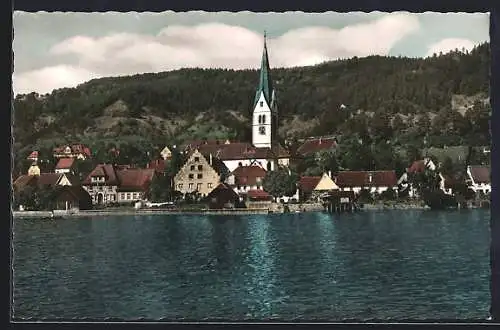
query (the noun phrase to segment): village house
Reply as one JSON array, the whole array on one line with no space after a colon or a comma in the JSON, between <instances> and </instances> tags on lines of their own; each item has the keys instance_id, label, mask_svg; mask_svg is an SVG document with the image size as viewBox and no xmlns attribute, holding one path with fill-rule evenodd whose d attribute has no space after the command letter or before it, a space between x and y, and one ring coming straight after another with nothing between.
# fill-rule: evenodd
<instances>
[{"instance_id":1,"label":"village house","mask_svg":"<svg viewBox=\"0 0 500 330\"><path fill-rule=\"evenodd\" d=\"M466 182L472 191L479 192L483 194L487 194L491 193L491 175L490 166L469 165L467 168L467 177Z\"/></svg>"},{"instance_id":2,"label":"village house","mask_svg":"<svg viewBox=\"0 0 500 330\"><path fill-rule=\"evenodd\" d=\"M400 192L408 191L408 196L413 197L417 196L417 191L415 187L411 184L410 179L411 175L424 172L426 170L435 171L437 168L436 164L429 158L423 158L425 159L415 161L407 168L406 172L402 174L397 183L400 188Z\"/></svg>"},{"instance_id":3,"label":"village house","mask_svg":"<svg viewBox=\"0 0 500 330\"><path fill-rule=\"evenodd\" d=\"M160 151L160 155L163 160L167 160L171 158L172 157L172 153L171 149L167 146L166 146Z\"/></svg>"},{"instance_id":4,"label":"village house","mask_svg":"<svg viewBox=\"0 0 500 330\"><path fill-rule=\"evenodd\" d=\"M53 153L53 157L56 158L75 158L83 160L90 158L91 158L91 152L89 148L84 145L80 144L74 144L72 145L66 145L55 148L54 147Z\"/></svg>"},{"instance_id":5,"label":"village house","mask_svg":"<svg viewBox=\"0 0 500 330\"><path fill-rule=\"evenodd\" d=\"M60 186L56 188L54 194L55 210L70 210L74 211L81 210L87 210L92 208L92 198L83 187L79 186Z\"/></svg>"},{"instance_id":6,"label":"village house","mask_svg":"<svg viewBox=\"0 0 500 330\"><path fill-rule=\"evenodd\" d=\"M74 174L75 160L75 158L60 158L57 163L55 167L55 173L67 173Z\"/></svg>"},{"instance_id":7,"label":"village house","mask_svg":"<svg viewBox=\"0 0 500 330\"><path fill-rule=\"evenodd\" d=\"M335 178L334 181L341 191L352 191L356 194L359 194L361 190L366 190L373 194L380 194L390 189L397 191L397 179L395 171L389 170L391 171L340 171Z\"/></svg>"},{"instance_id":8,"label":"village house","mask_svg":"<svg viewBox=\"0 0 500 330\"><path fill-rule=\"evenodd\" d=\"M74 181L73 182L74 178L63 173L38 173L34 175L32 171L31 174L23 175L19 176L13 183L13 188L18 191L22 190L28 186L34 187L36 186L40 187L44 187L67 186L78 185L78 182Z\"/></svg>"},{"instance_id":9,"label":"village house","mask_svg":"<svg viewBox=\"0 0 500 330\"><path fill-rule=\"evenodd\" d=\"M323 196L327 193L334 191L339 190L339 188L332 178L330 173L325 173L321 176L302 176L299 180L298 187L299 185L299 191L300 201L315 200L320 201L322 196Z\"/></svg>"},{"instance_id":10,"label":"village house","mask_svg":"<svg viewBox=\"0 0 500 330\"><path fill-rule=\"evenodd\" d=\"M312 137L304 140L302 144L298 148L296 152L298 156L305 157L316 154L321 151L334 151L337 146L337 141L335 137Z\"/></svg>"},{"instance_id":11,"label":"village house","mask_svg":"<svg viewBox=\"0 0 500 330\"><path fill-rule=\"evenodd\" d=\"M257 190L262 189L262 182L266 174L266 170L258 165L251 165L249 166L239 166L231 173L229 175L225 181L225 183L231 187L234 191L240 195L245 194L250 190Z\"/></svg>"},{"instance_id":12,"label":"village house","mask_svg":"<svg viewBox=\"0 0 500 330\"><path fill-rule=\"evenodd\" d=\"M125 169L116 171L118 177L119 185L117 189L117 197L118 203L129 203L134 201L143 200L155 175L155 169L140 169L135 168L131 169Z\"/></svg>"},{"instance_id":13,"label":"village house","mask_svg":"<svg viewBox=\"0 0 500 330\"><path fill-rule=\"evenodd\" d=\"M110 164L99 164L89 174L82 183L83 188L87 191L92 198L93 204L104 205L114 203L131 203L135 201L142 200L147 192L150 183L153 179L155 171L152 169L141 169L135 168L114 166Z\"/></svg>"},{"instance_id":14,"label":"village house","mask_svg":"<svg viewBox=\"0 0 500 330\"><path fill-rule=\"evenodd\" d=\"M240 201L240 196L230 187L226 184L220 183L217 187L210 192L206 197L206 200L210 209L215 209L234 208L238 206Z\"/></svg>"},{"instance_id":15,"label":"village house","mask_svg":"<svg viewBox=\"0 0 500 330\"><path fill-rule=\"evenodd\" d=\"M229 172L223 162L210 154L206 156L201 153L198 149L196 149L190 153L185 163L174 177L174 189L182 193L182 194L197 193L204 197L206 196L222 182L224 181Z\"/></svg>"}]
</instances>

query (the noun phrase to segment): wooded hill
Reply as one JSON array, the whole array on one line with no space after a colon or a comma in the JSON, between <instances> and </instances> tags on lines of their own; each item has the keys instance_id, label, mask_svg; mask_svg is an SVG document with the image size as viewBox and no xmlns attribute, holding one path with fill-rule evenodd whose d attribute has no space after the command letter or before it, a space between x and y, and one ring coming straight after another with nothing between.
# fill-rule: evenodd
<instances>
[{"instance_id":1,"label":"wooded hill","mask_svg":"<svg viewBox=\"0 0 500 330\"><path fill-rule=\"evenodd\" d=\"M281 138L329 134L362 137L372 142L390 140L392 144L405 146L410 143L422 148L424 139L429 146L489 144L488 118L490 111L488 102L489 84L489 43L485 43L466 53L457 51L424 59L397 57L374 56L329 62L314 66L271 70L271 75L278 93ZM186 139L205 138L229 138L248 141L250 137L249 119L258 79L258 70L182 69L176 71L92 80L77 87L60 89L45 95L32 94L17 95L14 101L14 121L15 152L24 159L31 149L51 146L65 142L86 143L90 145L111 141L116 144L123 140L142 141L141 143L179 143Z\"/></svg>"}]
</instances>

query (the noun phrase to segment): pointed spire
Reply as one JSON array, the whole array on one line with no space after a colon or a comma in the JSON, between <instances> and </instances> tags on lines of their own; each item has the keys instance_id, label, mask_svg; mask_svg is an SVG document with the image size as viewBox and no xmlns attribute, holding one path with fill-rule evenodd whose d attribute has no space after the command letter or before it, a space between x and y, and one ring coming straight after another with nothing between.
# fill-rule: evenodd
<instances>
[{"instance_id":1,"label":"pointed spire","mask_svg":"<svg viewBox=\"0 0 500 330\"><path fill-rule=\"evenodd\" d=\"M263 92L267 102L270 106L273 89L272 82L270 75L270 71L268 55L267 48L267 35L265 30L264 32L264 44L260 72L259 85L256 92L256 97L254 103L254 107L258 101L261 92Z\"/></svg>"}]
</instances>

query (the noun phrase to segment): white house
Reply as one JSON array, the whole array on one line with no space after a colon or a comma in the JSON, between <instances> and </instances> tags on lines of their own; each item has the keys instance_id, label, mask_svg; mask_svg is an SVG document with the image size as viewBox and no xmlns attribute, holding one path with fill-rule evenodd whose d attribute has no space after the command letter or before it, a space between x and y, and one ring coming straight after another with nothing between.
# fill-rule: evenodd
<instances>
[{"instance_id":1,"label":"white house","mask_svg":"<svg viewBox=\"0 0 500 330\"><path fill-rule=\"evenodd\" d=\"M467 174L468 178L466 182L470 188L475 192L481 192L486 194L491 192L491 179L490 166L471 166L471 165L467 167Z\"/></svg>"},{"instance_id":2,"label":"white house","mask_svg":"<svg viewBox=\"0 0 500 330\"><path fill-rule=\"evenodd\" d=\"M395 171L340 171L334 179L334 181L341 191L353 191L354 193L359 194L361 190L367 190L371 193L377 193L379 194L390 189L397 191L397 179Z\"/></svg>"}]
</instances>

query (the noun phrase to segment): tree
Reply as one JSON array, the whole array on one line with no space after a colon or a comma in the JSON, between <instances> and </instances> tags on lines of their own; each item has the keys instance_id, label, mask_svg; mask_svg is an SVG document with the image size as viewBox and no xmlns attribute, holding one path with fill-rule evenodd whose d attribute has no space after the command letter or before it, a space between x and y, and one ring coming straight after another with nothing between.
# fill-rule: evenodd
<instances>
[{"instance_id":1,"label":"tree","mask_svg":"<svg viewBox=\"0 0 500 330\"><path fill-rule=\"evenodd\" d=\"M440 170L442 174L448 175L452 175L454 172L454 165L452 160L449 156L445 158L443 163L441 166Z\"/></svg>"},{"instance_id":2,"label":"tree","mask_svg":"<svg viewBox=\"0 0 500 330\"><path fill-rule=\"evenodd\" d=\"M155 175L153 179L149 188L147 196L151 201L156 202L160 202L170 200L172 199L172 190L173 188L171 183L172 181L170 177L166 175Z\"/></svg>"},{"instance_id":3,"label":"tree","mask_svg":"<svg viewBox=\"0 0 500 330\"><path fill-rule=\"evenodd\" d=\"M268 171L265 176L263 180L263 189L275 198L284 196L291 197L296 193L297 189L298 176L294 173L290 173L288 169L284 167L281 167L274 171Z\"/></svg>"}]
</instances>

